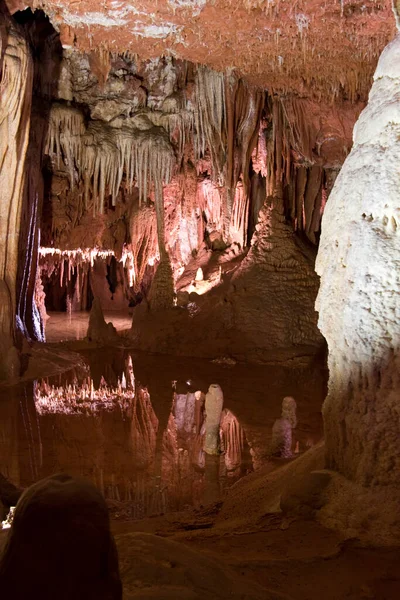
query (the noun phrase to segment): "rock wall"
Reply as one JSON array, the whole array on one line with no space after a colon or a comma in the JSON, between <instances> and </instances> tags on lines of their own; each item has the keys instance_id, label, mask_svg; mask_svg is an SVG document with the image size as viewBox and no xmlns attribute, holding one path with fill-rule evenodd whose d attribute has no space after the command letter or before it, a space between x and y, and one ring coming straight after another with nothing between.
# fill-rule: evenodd
<instances>
[{"instance_id":1,"label":"rock wall","mask_svg":"<svg viewBox=\"0 0 400 600\"><path fill-rule=\"evenodd\" d=\"M323 408L327 449L327 465L359 483L366 485L399 485L400 461L399 445L400 425L400 301L400 246L399 233L400 211L400 35L385 48L378 64L367 107L361 115L354 130L354 146L339 175L326 207L322 223L322 232L316 267L321 283L316 307L319 312L319 327L329 344L329 391Z\"/></svg>"},{"instance_id":2,"label":"rock wall","mask_svg":"<svg viewBox=\"0 0 400 600\"><path fill-rule=\"evenodd\" d=\"M15 319L17 299L17 291L16 287L18 263L18 249L25 178L25 159L28 146L31 107L33 72L33 65L25 39L1 10L0 64L0 192L0 379L20 374L18 355L15 346Z\"/></svg>"},{"instance_id":3,"label":"rock wall","mask_svg":"<svg viewBox=\"0 0 400 600\"><path fill-rule=\"evenodd\" d=\"M31 49L34 70L30 134L26 162L24 191L21 215L17 285L18 290L17 305L17 328L20 334L28 339L44 341L44 324L41 315L38 293L41 286L38 274L39 248L41 237L42 208L46 185L43 175L44 150L47 136L51 98L57 86L62 49L59 37L43 13L39 10L35 15L23 14L19 20L21 30Z\"/></svg>"}]
</instances>

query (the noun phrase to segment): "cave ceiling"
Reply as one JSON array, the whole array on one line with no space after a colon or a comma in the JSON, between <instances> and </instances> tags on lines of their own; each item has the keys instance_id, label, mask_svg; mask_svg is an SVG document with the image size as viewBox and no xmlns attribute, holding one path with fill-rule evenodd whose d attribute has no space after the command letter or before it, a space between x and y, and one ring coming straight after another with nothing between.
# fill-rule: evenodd
<instances>
[{"instance_id":1,"label":"cave ceiling","mask_svg":"<svg viewBox=\"0 0 400 600\"><path fill-rule=\"evenodd\" d=\"M146 59L165 55L207 65L217 70L233 69L250 82L276 93L294 93L301 96L309 96L365 102L377 60L383 48L394 35L395 27L391 0L244 0L240 2L229 0L46 0L5 0L11 13L28 7L44 10L60 34L63 46L88 51L130 52Z\"/></svg>"}]
</instances>

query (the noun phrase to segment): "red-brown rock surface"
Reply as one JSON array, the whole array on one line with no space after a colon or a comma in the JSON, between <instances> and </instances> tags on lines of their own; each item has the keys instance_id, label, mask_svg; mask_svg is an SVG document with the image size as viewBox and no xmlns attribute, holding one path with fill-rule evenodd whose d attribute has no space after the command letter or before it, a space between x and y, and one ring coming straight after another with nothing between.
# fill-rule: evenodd
<instances>
[{"instance_id":1,"label":"red-brown rock surface","mask_svg":"<svg viewBox=\"0 0 400 600\"><path fill-rule=\"evenodd\" d=\"M96 49L100 55L105 48L117 53L127 51L150 58L168 54L198 63L205 64L217 70L236 69L254 83L272 91L294 91L302 95L324 96L331 99L342 96L351 100L365 99L379 54L394 34L395 24L390 0L246 0L239 2L228 0L138 0L133 3L126 0L105 0L100 3L95 0L5 0L11 12L29 7L43 8L56 28L60 30L63 45L87 50Z\"/></svg>"}]
</instances>

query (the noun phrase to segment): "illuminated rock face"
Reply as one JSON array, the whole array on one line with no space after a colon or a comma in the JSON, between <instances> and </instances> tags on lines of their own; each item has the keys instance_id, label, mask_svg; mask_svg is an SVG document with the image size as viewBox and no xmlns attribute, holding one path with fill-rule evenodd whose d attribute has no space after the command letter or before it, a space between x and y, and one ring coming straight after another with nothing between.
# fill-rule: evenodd
<instances>
[{"instance_id":1,"label":"illuminated rock face","mask_svg":"<svg viewBox=\"0 0 400 600\"><path fill-rule=\"evenodd\" d=\"M1 28L0 99L0 261L0 379L19 375L19 365L18 354L15 348L15 319L17 300L17 290L18 248L25 177L25 158L28 145L32 88L33 67L26 41L0 11Z\"/></svg>"},{"instance_id":2,"label":"illuminated rock face","mask_svg":"<svg viewBox=\"0 0 400 600\"><path fill-rule=\"evenodd\" d=\"M368 105L361 115L354 131L354 146L339 175L326 207L322 224L322 233L316 268L322 280L316 306L319 313L319 326L329 345L329 389L324 408L324 415L328 466L338 470L353 480L366 485L399 485L400 461L399 445L400 425L400 301L400 240L399 236L400 210L400 113L399 109L400 87L400 39L399 35L383 52L376 71Z\"/></svg>"}]
</instances>

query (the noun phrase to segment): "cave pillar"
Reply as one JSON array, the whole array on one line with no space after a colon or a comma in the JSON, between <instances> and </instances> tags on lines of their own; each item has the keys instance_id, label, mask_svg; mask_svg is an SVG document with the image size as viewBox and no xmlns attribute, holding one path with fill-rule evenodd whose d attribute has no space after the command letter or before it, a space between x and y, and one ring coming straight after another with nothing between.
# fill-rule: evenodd
<instances>
[{"instance_id":1,"label":"cave pillar","mask_svg":"<svg viewBox=\"0 0 400 600\"><path fill-rule=\"evenodd\" d=\"M326 439L327 467L336 469L352 480L364 485L400 485L400 265L400 33L381 54L367 106L355 126L353 149L344 164L329 198L322 221L322 233L316 266L321 282L316 307L319 312L319 326L328 343L329 387L323 409Z\"/></svg>"},{"instance_id":2,"label":"cave pillar","mask_svg":"<svg viewBox=\"0 0 400 600\"><path fill-rule=\"evenodd\" d=\"M19 374L18 354L15 348L16 287L18 262L18 248L21 216L25 179L25 158L28 146L32 92L33 66L29 51L25 40L6 17L1 14L2 28L0 39L1 48L0 79L0 379Z\"/></svg>"}]
</instances>

